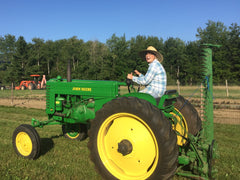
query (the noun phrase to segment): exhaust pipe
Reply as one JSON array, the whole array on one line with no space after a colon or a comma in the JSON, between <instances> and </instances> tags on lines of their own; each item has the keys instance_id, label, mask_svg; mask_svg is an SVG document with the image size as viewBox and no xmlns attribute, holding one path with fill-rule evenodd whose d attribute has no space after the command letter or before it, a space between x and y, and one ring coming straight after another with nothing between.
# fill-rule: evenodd
<instances>
[{"instance_id":1,"label":"exhaust pipe","mask_svg":"<svg viewBox=\"0 0 240 180\"><path fill-rule=\"evenodd\" d=\"M71 76L71 64L70 60L68 60L67 73L67 82L71 82L72 81Z\"/></svg>"}]
</instances>

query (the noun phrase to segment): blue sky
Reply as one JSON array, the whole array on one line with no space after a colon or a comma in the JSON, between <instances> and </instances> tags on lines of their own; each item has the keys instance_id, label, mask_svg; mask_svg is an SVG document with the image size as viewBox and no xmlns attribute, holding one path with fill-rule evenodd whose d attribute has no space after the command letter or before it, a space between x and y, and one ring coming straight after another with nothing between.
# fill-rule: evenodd
<instances>
[{"instance_id":1,"label":"blue sky","mask_svg":"<svg viewBox=\"0 0 240 180\"><path fill-rule=\"evenodd\" d=\"M32 38L41 38L45 40L52 40L67 39L75 35L79 39L83 39L85 42L91 40L97 40L104 43L115 33L119 38L125 34L127 40L138 35L147 36L156 36L165 40L170 37L179 38L186 42L189 41L196 41L197 27L205 28L208 20L219 21L228 27L233 23L240 25L240 0L149 0L61 0L0 0L0 37L9 34L17 36L15 37L23 36L27 42L31 42Z\"/></svg>"}]
</instances>

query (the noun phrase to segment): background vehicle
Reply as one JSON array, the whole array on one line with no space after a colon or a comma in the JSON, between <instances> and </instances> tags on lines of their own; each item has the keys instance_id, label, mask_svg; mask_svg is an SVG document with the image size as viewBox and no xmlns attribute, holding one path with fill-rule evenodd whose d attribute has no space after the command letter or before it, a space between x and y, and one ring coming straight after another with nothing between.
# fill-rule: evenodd
<instances>
[{"instance_id":1,"label":"background vehicle","mask_svg":"<svg viewBox=\"0 0 240 180\"><path fill-rule=\"evenodd\" d=\"M15 86L15 90L23 90L27 89L31 90L36 89L41 89L45 88L46 80L45 75L43 75L42 81L40 81L38 80L40 76L41 75L29 75L35 79L33 80L27 80L21 81L19 86Z\"/></svg>"}]
</instances>

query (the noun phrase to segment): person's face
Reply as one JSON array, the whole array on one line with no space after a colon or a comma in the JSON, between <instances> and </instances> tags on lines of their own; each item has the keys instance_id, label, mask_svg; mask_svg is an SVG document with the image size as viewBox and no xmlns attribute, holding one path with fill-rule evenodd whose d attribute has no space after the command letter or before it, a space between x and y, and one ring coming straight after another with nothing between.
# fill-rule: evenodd
<instances>
[{"instance_id":1,"label":"person's face","mask_svg":"<svg viewBox=\"0 0 240 180\"><path fill-rule=\"evenodd\" d=\"M148 52L145 57L146 57L146 61L149 63L152 63L156 57L155 56L154 54Z\"/></svg>"}]
</instances>

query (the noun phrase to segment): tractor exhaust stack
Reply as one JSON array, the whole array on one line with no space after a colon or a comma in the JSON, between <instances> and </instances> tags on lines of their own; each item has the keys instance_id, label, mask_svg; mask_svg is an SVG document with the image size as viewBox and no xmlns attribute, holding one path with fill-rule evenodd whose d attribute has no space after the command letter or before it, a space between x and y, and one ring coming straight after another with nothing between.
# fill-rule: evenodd
<instances>
[{"instance_id":1,"label":"tractor exhaust stack","mask_svg":"<svg viewBox=\"0 0 240 180\"><path fill-rule=\"evenodd\" d=\"M67 73L67 82L71 82L72 81L71 76L71 64L70 60L68 60Z\"/></svg>"}]
</instances>

